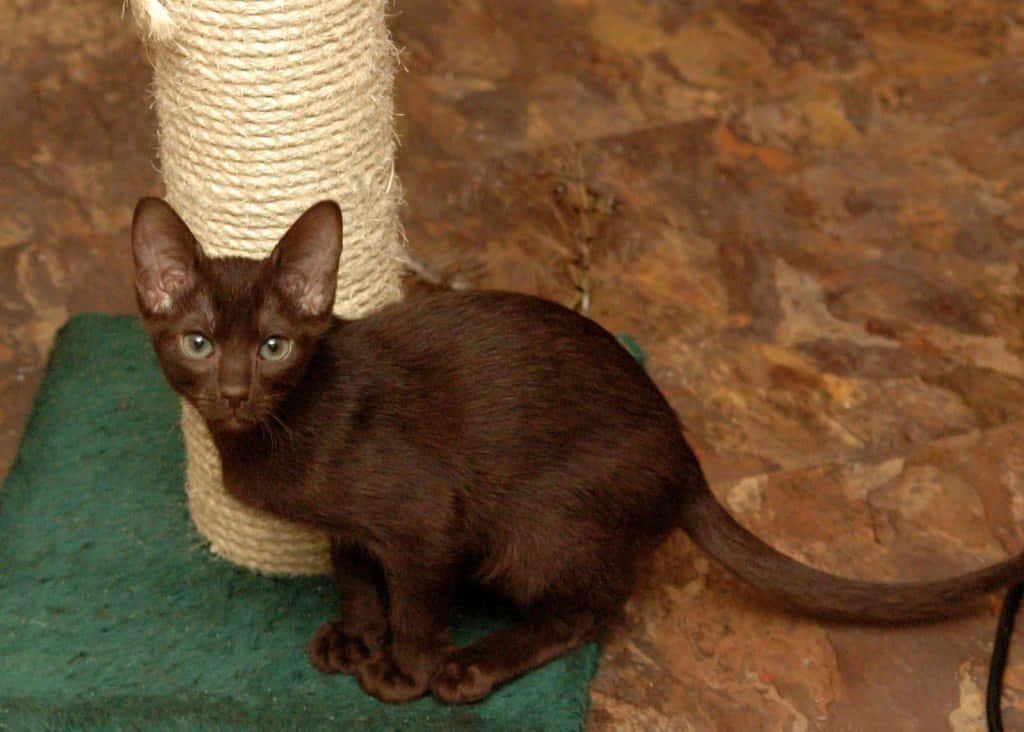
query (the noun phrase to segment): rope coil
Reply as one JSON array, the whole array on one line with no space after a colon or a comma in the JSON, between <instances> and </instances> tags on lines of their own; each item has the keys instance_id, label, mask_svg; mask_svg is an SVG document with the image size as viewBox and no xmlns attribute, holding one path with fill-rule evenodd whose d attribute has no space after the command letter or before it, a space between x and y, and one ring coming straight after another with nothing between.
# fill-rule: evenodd
<instances>
[{"instance_id":1,"label":"rope coil","mask_svg":"<svg viewBox=\"0 0 1024 732\"><path fill-rule=\"evenodd\" d=\"M401 193L395 174L392 87L397 55L386 28L387 0L141 0L129 0L153 62L160 165L169 200L211 256L265 257L291 223L313 202L329 198L339 202L345 214L344 247L334 312L343 317L357 317L399 298L403 240L398 217ZM188 460L187 489L192 520L215 552L233 562L267 573L303 574L329 572L328 542L322 534L250 509L224 492L217 453L198 413L185 404L182 421Z\"/></svg>"}]
</instances>

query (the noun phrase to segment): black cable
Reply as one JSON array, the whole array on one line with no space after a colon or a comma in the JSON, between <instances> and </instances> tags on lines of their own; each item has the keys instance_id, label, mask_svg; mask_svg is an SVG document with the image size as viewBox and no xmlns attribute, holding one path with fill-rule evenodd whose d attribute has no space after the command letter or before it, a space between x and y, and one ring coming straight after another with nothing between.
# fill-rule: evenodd
<instances>
[{"instance_id":1,"label":"black cable","mask_svg":"<svg viewBox=\"0 0 1024 732\"><path fill-rule=\"evenodd\" d=\"M986 715L989 732L1003 732L1001 705L1003 678L1008 657L1010 641L1015 621L1024 591L1024 582L1011 587L1005 596L996 632L986 691Z\"/></svg>"}]
</instances>

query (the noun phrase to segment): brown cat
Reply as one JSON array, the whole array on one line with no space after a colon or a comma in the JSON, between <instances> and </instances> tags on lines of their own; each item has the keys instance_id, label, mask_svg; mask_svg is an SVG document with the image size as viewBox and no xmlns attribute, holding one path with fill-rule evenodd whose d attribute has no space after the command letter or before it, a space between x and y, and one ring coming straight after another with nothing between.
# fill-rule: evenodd
<instances>
[{"instance_id":1,"label":"brown cat","mask_svg":"<svg viewBox=\"0 0 1024 732\"><path fill-rule=\"evenodd\" d=\"M444 293L391 305L361 320L345 321L331 315L342 236L342 214L335 203L319 202L297 220L266 260L206 258L187 227L166 202L150 198L138 202L132 228L138 301L168 382L205 417L222 459L226 489L258 508L328 530L342 606L341 618L321 626L308 651L317 669L355 674L366 691L386 702L408 701L429 691L449 704L482 700L497 685L544 663L594 637L612 620L631 590L636 565L677 526L737 576L804 611L836 619L889 624L920 622L964 611L966 602L1024 576L1024 555L955 579L919 584L853 582L809 568L777 552L735 522L712 495L672 409L643 370L612 336L590 320L542 299L500 292ZM453 648L448 628L453 592L464 581L492 589L514 601L523 610L521 622L461 649Z\"/></svg>"}]
</instances>

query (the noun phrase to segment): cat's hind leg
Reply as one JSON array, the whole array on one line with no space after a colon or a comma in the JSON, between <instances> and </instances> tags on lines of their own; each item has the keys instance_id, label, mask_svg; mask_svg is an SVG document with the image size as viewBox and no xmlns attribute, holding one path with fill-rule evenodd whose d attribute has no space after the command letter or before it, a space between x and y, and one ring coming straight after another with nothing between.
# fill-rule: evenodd
<instances>
[{"instance_id":1,"label":"cat's hind leg","mask_svg":"<svg viewBox=\"0 0 1024 732\"><path fill-rule=\"evenodd\" d=\"M377 658L381 655L388 632L386 591L382 571L374 558L362 548L331 540L332 563L341 599L342 613L339 619L325 623L316 631L308 647L308 655L313 665L321 671L336 673L354 673L359 665Z\"/></svg>"}]
</instances>

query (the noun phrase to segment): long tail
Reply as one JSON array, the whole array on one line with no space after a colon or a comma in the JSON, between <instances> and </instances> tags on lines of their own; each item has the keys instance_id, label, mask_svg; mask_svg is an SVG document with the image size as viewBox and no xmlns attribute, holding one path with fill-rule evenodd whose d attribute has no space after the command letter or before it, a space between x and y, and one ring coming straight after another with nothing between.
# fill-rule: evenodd
<instances>
[{"instance_id":1,"label":"long tail","mask_svg":"<svg viewBox=\"0 0 1024 732\"><path fill-rule=\"evenodd\" d=\"M917 583L870 582L846 579L809 567L777 551L739 524L718 501L702 479L702 484L684 514L682 526L698 545L738 577L755 587L780 599L795 609L821 618L849 622L889 625L914 624L962 615L972 609L975 601L1014 582L1024 580L1024 554L1019 554L1007 560L980 570L943 580Z\"/></svg>"}]
</instances>

